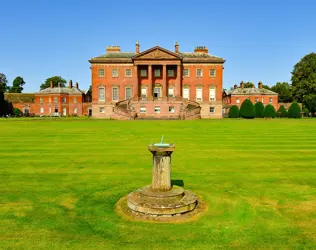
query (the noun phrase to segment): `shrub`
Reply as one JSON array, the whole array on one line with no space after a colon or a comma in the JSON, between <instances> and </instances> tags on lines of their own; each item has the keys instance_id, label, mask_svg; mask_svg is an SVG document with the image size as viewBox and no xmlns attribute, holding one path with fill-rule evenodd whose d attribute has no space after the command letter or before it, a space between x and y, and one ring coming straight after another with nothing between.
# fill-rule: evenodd
<instances>
[{"instance_id":1,"label":"shrub","mask_svg":"<svg viewBox=\"0 0 316 250\"><path fill-rule=\"evenodd\" d=\"M262 102L256 102L254 106L255 112L255 117L259 118L263 117L263 114L264 106Z\"/></svg>"},{"instance_id":2,"label":"shrub","mask_svg":"<svg viewBox=\"0 0 316 250\"><path fill-rule=\"evenodd\" d=\"M263 116L266 118L275 118L276 116L276 111L274 107L275 106L273 106L270 104L266 105L266 106L263 111Z\"/></svg>"},{"instance_id":3,"label":"shrub","mask_svg":"<svg viewBox=\"0 0 316 250\"><path fill-rule=\"evenodd\" d=\"M301 109L297 102L293 102L289 108L288 113L288 117L291 118L301 118Z\"/></svg>"},{"instance_id":4,"label":"shrub","mask_svg":"<svg viewBox=\"0 0 316 250\"><path fill-rule=\"evenodd\" d=\"M238 106L234 105L230 108L229 113L229 118L238 118L239 116L239 110Z\"/></svg>"},{"instance_id":5,"label":"shrub","mask_svg":"<svg viewBox=\"0 0 316 250\"><path fill-rule=\"evenodd\" d=\"M282 105L281 105L278 110L277 112L277 116L280 117L287 117L288 115L288 114L284 106Z\"/></svg>"},{"instance_id":6,"label":"shrub","mask_svg":"<svg viewBox=\"0 0 316 250\"><path fill-rule=\"evenodd\" d=\"M22 111L21 110L17 108L13 108L13 112L14 116L18 117L22 116Z\"/></svg>"},{"instance_id":7,"label":"shrub","mask_svg":"<svg viewBox=\"0 0 316 250\"><path fill-rule=\"evenodd\" d=\"M241 105L239 114L240 116L241 117L249 119L253 119L255 117L255 113L253 104L252 104L251 100L247 99L246 100L245 99Z\"/></svg>"}]
</instances>

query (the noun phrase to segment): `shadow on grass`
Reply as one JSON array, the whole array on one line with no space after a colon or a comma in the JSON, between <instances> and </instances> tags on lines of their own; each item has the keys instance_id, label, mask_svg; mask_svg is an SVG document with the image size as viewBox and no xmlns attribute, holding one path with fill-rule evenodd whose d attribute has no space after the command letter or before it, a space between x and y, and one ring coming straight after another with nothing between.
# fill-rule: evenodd
<instances>
[{"instance_id":1,"label":"shadow on grass","mask_svg":"<svg viewBox=\"0 0 316 250\"><path fill-rule=\"evenodd\" d=\"M173 186L174 185L184 187L184 181L182 180L171 180L171 185Z\"/></svg>"}]
</instances>

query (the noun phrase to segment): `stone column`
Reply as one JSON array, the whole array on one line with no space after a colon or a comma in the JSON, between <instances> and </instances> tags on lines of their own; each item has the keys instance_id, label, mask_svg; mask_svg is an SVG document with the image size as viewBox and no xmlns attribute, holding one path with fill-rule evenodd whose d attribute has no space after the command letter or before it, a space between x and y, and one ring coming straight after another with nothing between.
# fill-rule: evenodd
<instances>
[{"instance_id":1,"label":"stone column","mask_svg":"<svg viewBox=\"0 0 316 250\"><path fill-rule=\"evenodd\" d=\"M171 182L171 154L173 153L174 149L174 145L171 144L170 146L166 147L158 147L153 144L151 144L148 148L151 152L153 156L152 171L152 187L151 185L152 190L160 192L164 192L168 191L172 189Z\"/></svg>"},{"instance_id":2,"label":"stone column","mask_svg":"<svg viewBox=\"0 0 316 250\"><path fill-rule=\"evenodd\" d=\"M162 96L163 98L167 97L167 69L166 65L163 65L162 76Z\"/></svg>"},{"instance_id":3,"label":"stone column","mask_svg":"<svg viewBox=\"0 0 316 250\"><path fill-rule=\"evenodd\" d=\"M149 81L147 91L147 98L148 100L152 100L153 99L153 95L152 80L152 65L148 65L148 79Z\"/></svg>"},{"instance_id":4,"label":"stone column","mask_svg":"<svg viewBox=\"0 0 316 250\"><path fill-rule=\"evenodd\" d=\"M175 87L175 97L180 97L181 95L181 76L182 78L181 71L181 65L177 65L177 75Z\"/></svg>"},{"instance_id":5,"label":"stone column","mask_svg":"<svg viewBox=\"0 0 316 250\"><path fill-rule=\"evenodd\" d=\"M139 97L141 96L140 89L140 84L138 80L138 66L136 65L134 65L134 77L135 81L133 91L133 96L138 98Z\"/></svg>"}]
</instances>

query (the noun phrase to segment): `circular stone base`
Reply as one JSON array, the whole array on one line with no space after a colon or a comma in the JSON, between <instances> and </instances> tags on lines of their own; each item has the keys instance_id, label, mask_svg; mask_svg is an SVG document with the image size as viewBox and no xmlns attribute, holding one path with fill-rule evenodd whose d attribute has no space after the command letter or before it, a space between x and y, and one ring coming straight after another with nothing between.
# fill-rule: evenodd
<instances>
[{"instance_id":1,"label":"circular stone base","mask_svg":"<svg viewBox=\"0 0 316 250\"><path fill-rule=\"evenodd\" d=\"M152 216L171 216L179 214L180 215L187 212L194 210L197 204L197 197L191 191L185 190L181 187L175 186L169 191L165 192L156 192L151 189L151 186L147 186L133 192L128 195L127 200L127 204L130 209L135 212L144 214Z\"/></svg>"}]
</instances>

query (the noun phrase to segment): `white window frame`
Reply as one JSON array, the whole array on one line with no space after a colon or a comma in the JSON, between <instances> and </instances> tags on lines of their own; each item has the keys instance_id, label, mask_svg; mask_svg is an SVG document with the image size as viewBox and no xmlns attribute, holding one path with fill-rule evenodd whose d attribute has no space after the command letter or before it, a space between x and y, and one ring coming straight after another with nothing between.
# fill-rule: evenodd
<instances>
[{"instance_id":1,"label":"white window frame","mask_svg":"<svg viewBox=\"0 0 316 250\"><path fill-rule=\"evenodd\" d=\"M99 107L99 113L105 113L105 111L104 107Z\"/></svg>"},{"instance_id":2,"label":"white window frame","mask_svg":"<svg viewBox=\"0 0 316 250\"><path fill-rule=\"evenodd\" d=\"M54 103L58 103L58 97L54 97Z\"/></svg>"},{"instance_id":3,"label":"white window frame","mask_svg":"<svg viewBox=\"0 0 316 250\"><path fill-rule=\"evenodd\" d=\"M154 77L161 77L161 70L159 69L154 69ZM156 73L159 72L159 75Z\"/></svg>"},{"instance_id":4,"label":"white window frame","mask_svg":"<svg viewBox=\"0 0 316 250\"><path fill-rule=\"evenodd\" d=\"M51 114L51 107L49 107L49 114Z\"/></svg>"},{"instance_id":5,"label":"white window frame","mask_svg":"<svg viewBox=\"0 0 316 250\"><path fill-rule=\"evenodd\" d=\"M141 69L140 72L140 77L147 77L148 73L147 75L147 69Z\"/></svg>"},{"instance_id":6,"label":"white window frame","mask_svg":"<svg viewBox=\"0 0 316 250\"><path fill-rule=\"evenodd\" d=\"M183 77L189 77L190 75L190 69L188 68L184 68L183 70ZM187 71L187 76L184 72L186 71Z\"/></svg>"},{"instance_id":7,"label":"white window frame","mask_svg":"<svg viewBox=\"0 0 316 250\"><path fill-rule=\"evenodd\" d=\"M209 72L211 78L212 77L216 77L216 69L212 68L211 68ZM214 74L211 73L214 72Z\"/></svg>"},{"instance_id":8,"label":"white window frame","mask_svg":"<svg viewBox=\"0 0 316 250\"><path fill-rule=\"evenodd\" d=\"M118 101L119 99L119 88L117 87L112 87L112 101ZM115 100L114 91L116 88L117 94L116 98Z\"/></svg>"},{"instance_id":9,"label":"white window frame","mask_svg":"<svg viewBox=\"0 0 316 250\"><path fill-rule=\"evenodd\" d=\"M212 87L214 88L210 88L209 91L209 100L212 101L216 101L216 88ZM210 92L213 92L214 90L214 97L212 97L212 93Z\"/></svg>"},{"instance_id":10,"label":"white window frame","mask_svg":"<svg viewBox=\"0 0 316 250\"><path fill-rule=\"evenodd\" d=\"M240 100L237 96L236 100L236 104L239 104L240 102Z\"/></svg>"},{"instance_id":11,"label":"white window frame","mask_svg":"<svg viewBox=\"0 0 316 250\"><path fill-rule=\"evenodd\" d=\"M190 88L188 87L183 87L183 94L182 95L184 99L188 99L189 101L190 97ZM185 97L184 92L185 94L185 90L187 90L188 95L189 96Z\"/></svg>"},{"instance_id":12,"label":"white window frame","mask_svg":"<svg viewBox=\"0 0 316 250\"><path fill-rule=\"evenodd\" d=\"M175 75L174 69L169 69L167 70L167 75L168 77L174 77ZM172 72L172 73L171 72ZM171 73L171 74L170 74Z\"/></svg>"},{"instance_id":13,"label":"white window frame","mask_svg":"<svg viewBox=\"0 0 316 250\"><path fill-rule=\"evenodd\" d=\"M119 77L118 69L116 68L114 69L112 69L112 77L115 78Z\"/></svg>"},{"instance_id":14,"label":"white window frame","mask_svg":"<svg viewBox=\"0 0 316 250\"><path fill-rule=\"evenodd\" d=\"M146 107L140 107L140 113L146 113Z\"/></svg>"},{"instance_id":15,"label":"white window frame","mask_svg":"<svg viewBox=\"0 0 316 250\"><path fill-rule=\"evenodd\" d=\"M78 110L76 106L74 109L74 114L77 114L78 112Z\"/></svg>"},{"instance_id":16,"label":"white window frame","mask_svg":"<svg viewBox=\"0 0 316 250\"><path fill-rule=\"evenodd\" d=\"M105 70L103 69L99 69L98 72L98 76L100 77L104 77L105 75Z\"/></svg>"},{"instance_id":17,"label":"white window frame","mask_svg":"<svg viewBox=\"0 0 316 250\"><path fill-rule=\"evenodd\" d=\"M210 107L210 114L211 113L216 113L215 112L215 107ZM213 110L213 112L211 110L212 108Z\"/></svg>"},{"instance_id":18,"label":"white window frame","mask_svg":"<svg viewBox=\"0 0 316 250\"><path fill-rule=\"evenodd\" d=\"M173 106L169 106L169 113L175 113L175 107Z\"/></svg>"},{"instance_id":19,"label":"white window frame","mask_svg":"<svg viewBox=\"0 0 316 250\"><path fill-rule=\"evenodd\" d=\"M42 97L40 97L40 103L43 104L44 100L44 98Z\"/></svg>"},{"instance_id":20,"label":"white window frame","mask_svg":"<svg viewBox=\"0 0 316 250\"><path fill-rule=\"evenodd\" d=\"M264 105L264 98L262 96L261 100L262 98L262 102Z\"/></svg>"},{"instance_id":21,"label":"white window frame","mask_svg":"<svg viewBox=\"0 0 316 250\"><path fill-rule=\"evenodd\" d=\"M271 96L269 99L269 103L272 103L273 102L273 98Z\"/></svg>"},{"instance_id":22,"label":"white window frame","mask_svg":"<svg viewBox=\"0 0 316 250\"><path fill-rule=\"evenodd\" d=\"M257 96L255 99L255 103L259 102L259 98Z\"/></svg>"},{"instance_id":23,"label":"white window frame","mask_svg":"<svg viewBox=\"0 0 316 250\"><path fill-rule=\"evenodd\" d=\"M130 69L125 69L125 77L132 77L132 70ZM128 72L130 73L127 73Z\"/></svg>"},{"instance_id":24,"label":"white window frame","mask_svg":"<svg viewBox=\"0 0 316 250\"><path fill-rule=\"evenodd\" d=\"M169 87L168 90L168 97L174 97L174 87Z\"/></svg>"},{"instance_id":25,"label":"white window frame","mask_svg":"<svg viewBox=\"0 0 316 250\"><path fill-rule=\"evenodd\" d=\"M49 103L51 103L51 97L49 97Z\"/></svg>"},{"instance_id":26,"label":"white window frame","mask_svg":"<svg viewBox=\"0 0 316 250\"><path fill-rule=\"evenodd\" d=\"M160 106L155 106L154 109L155 114L156 113L160 113Z\"/></svg>"},{"instance_id":27,"label":"white window frame","mask_svg":"<svg viewBox=\"0 0 316 250\"><path fill-rule=\"evenodd\" d=\"M125 90L125 99L129 99L132 98L132 87L126 87ZM130 97L127 96L127 89L130 89Z\"/></svg>"},{"instance_id":28,"label":"white window frame","mask_svg":"<svg viewBox=\"0 0 316 250\"><path fill-rule=\"evenodd\" d=\"M203 69L201 68L197 68L196 71L196 77L203 77ZM197 73L200 72L200 75Z\"/></svg>"},{"instance_id":29,"label":"white window frame","mask_svg":"<svg viewBox=\"0 0 316 250\"><path fill-rule=\"evenodd\" d=\"M40 113L43 114L44 112L44 107L40 107Z\"/></svg>"},{"instance_id":30,"label":"white window frame","mask_svg":"<svg viewBox=\"0 0 316 250\"><path fill-rule=\"evenodd\" d=\"M104 102L105 100L105 87L101 86L103 87L99 87L98 90L98 101L100 101ZM104 96L103 97L103 98L100 97ZM100 91L103 90L102 92Z\"/></svg>"},{"instance_id":31,"label":"white window frame","mask_svg":"<svg viewBox=\"0 0 316 250\"><path fill-rule=\"evenodd\" d=\"M202 102L203 98L203 88L201 87L197 87L196 90L196 101L198 102ZM198 99L198 93L202 94L201 95Z\"/></svg>"},{"instance_id":32,"label":"white window frame","mask_svg":"<svg viewBox=\"0 0 316 250\"><path fill-rule=\"evenodd\" d=\"M147 96L147 88L145 87L141 87L141 96L142 98L146 98ZM142 94L145 93L145 95Z\"/></svg>"}]
</instances>

